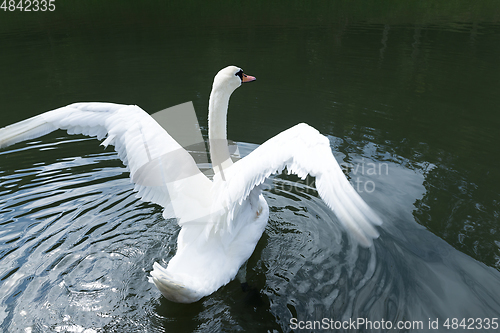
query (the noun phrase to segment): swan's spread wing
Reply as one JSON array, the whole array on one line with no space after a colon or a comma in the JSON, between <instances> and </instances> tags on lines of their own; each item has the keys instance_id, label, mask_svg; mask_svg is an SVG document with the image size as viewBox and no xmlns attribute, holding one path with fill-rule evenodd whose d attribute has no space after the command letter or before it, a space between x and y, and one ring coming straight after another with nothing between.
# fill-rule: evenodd
<instances>
[{"instance_id":1,"label":"swan's spread wing","mask_svg":"<svg viewBox=\"0 0 500 333\"><path fill-rule=\"evenodd\" d=\"M100 140L105 139L101 145L114 145L119 157L129 169L131 178L135 185L135 189L142 200L152 202L165 207L164 216L181 218L190 214L187 203L194 199L204 199L200 192L208 191L211 181L200 172L191 156L150 116L138 106L107 103L77 103L54 110L49 111L34 117L0 129L0 148L22 141L32 139L49 133L57 129L67 130L69 134L81 134L91 136L95 136Z\"/></svg>"},{"instance_id":2,"label":"swan's spread wing","mask_svg":"<svg viewBox=\"0 0 500 333\"><path fill-rule=\"evenodd\" d=\"M304 178L308 175L316 177L316 186L320 196L336 215L343 226L356 237L362 245L367 246L372 245L372 239L378 237L378 233L374 226L382 223L377 215L363 200L349 183L331 152L329 140L313 128L305 124L299 124L283 132L267 141L241 160L224 170L226 181L222 180L221 175L217 175L214 181L218 205L225 207L230 210L236 205L248 197L253 188L264 182L271 174L282 171L286 167L288 171Z\"/></svg>"}]
</instances>

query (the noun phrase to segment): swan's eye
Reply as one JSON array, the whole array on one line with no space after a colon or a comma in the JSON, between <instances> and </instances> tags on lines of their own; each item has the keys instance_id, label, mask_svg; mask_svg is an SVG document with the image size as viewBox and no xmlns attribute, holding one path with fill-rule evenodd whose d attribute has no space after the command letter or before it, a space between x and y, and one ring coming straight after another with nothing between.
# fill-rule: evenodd
<instances>
[{"instance_id":1,"label":"swan's eye","mask_svg":"<svg viewBox=\"0 0 500 333\"><path fill-rule=\"evenodd\" d=\"M239 71L234 75L239 76L240 79L243 80L243 72L240 68L240 71Z\"/></svg>"}]
</instances>

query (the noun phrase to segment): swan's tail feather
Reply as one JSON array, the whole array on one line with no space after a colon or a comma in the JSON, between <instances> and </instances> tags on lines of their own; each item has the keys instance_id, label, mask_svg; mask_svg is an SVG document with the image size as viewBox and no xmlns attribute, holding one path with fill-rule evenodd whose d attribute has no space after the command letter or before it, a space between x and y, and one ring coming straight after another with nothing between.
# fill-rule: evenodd
<instances>
[{"instance_id":1,"label":"swan's tail feather","mask_svg":"<svg viewBox=\"0 0 500 333\"><path fill-rule=\"evenodd\" d=\"M49 123L41 116L36 116L25 120L5 127L0 129L0 148L6 147L22 141L33 139L44 135L49 133L57 129L53 124Z\"/></svg>"},{"instance_id":2,"label":"swan's tail feather","mask_svg":"<svg viewBox=\"0 0 500 333\"><path fill-rule=\"evenodd\" d=\"M167 271L167 270L157 263L155 262L153 266L153 270L150 274L149 281L155 284L162 294L168 299L174 302L183 303L192 303L197 301L205 295L190 288L175 280Z\"/></svg>"}]
</instances>

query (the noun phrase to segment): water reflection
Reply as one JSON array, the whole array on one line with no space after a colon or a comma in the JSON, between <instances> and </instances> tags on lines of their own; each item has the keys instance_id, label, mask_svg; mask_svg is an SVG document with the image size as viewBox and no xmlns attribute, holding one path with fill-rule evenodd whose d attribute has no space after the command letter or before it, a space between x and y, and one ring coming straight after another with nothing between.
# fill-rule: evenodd
<instances>
[{"instance_id":1,"label":"water reflection","mask_svg":"<svg viewBox=\"0 0 500 333\"><path fill-rule=\"evenodd\" d=\"M424 184L426 191L425 195L415 202L414 216L417 221L439 235L444 235L448 239L455 239L455 246L465 252L471 252L477 257L493 266L500 267L500 254L496 246L496 235L498 231L498 218L499 204L495 198L496 193L482 184L477 184L466 178L455 170L441 166L430 171L426 176Z\"/></svg>"},{"instance_id":2,"label":"water reflection","mask_svg":"<svg viewBox=\"0 0 500 333\"><path fill-rule=\"evenodd\" d=\"M243 291L239 281L234 281L196 304L182 305L167 302L145 278L154 261L168 262L174 253L178 228L173 221L163 221L159 207L137 201L124 171L113 152L97 152L93 140L53 138L34 144L17 146L2 153L2 180L10 190L2 192L1 208L4 237L1 245L2 281L1 298L3 329L12 332L30 328L34 331L109 331L163 329L205 330L240 329L257 332L268 329L288 332L291 319L308 320L363 318L373 321L387 320L394 322L401 320L423 321L427 326L429 318L443 320L449 317L495 317L500 306L495 290L500 290L500 274L458 251L413 221L412 210L417 216L430 191L422 185L427 181L421 171L387 160L388 172L379 174L357 173L351 167L349 177L375 183L377 189L372 193L360 193L370 205L377 208L385 222L375 246L369 249L354 247L309 183L284 175L274 178L274 187L265 193L272 211L269 225L248 263L247 282L256 292ZM36 166L26 160L17 171L9 170L9 161L20 162L19 156L27 154L39 159L47 149L55 150L58 156L69 156ZM362 155L337 153L337 159L355 165L378 162L367 154L372 150L366 149ZM240 143L240 152L246 154L258 146ZM80 157L71 157L74 144L87 153ZM335 150L341 150L342 139L331 137Z\"/></svg>"},{"instance_id":3,"label":"water reflection","mask_svg":"<svg viewBox=\"0 0 500 333\"><path fill-rule=\"evenodd\" d=\"M95 141L56 134L0 152L0 330L15 332L31 328L33 332L74 331L237 331L289 331L289 319L355 318L420 320L499 316L499 301L499 225L498 127L500 31L493 2L477 3L394 2L367 4L361 9L350 3L343 4L350 11L332 10L331 4L279 2L264 14L255 6L234 8L221 1L197 15L198 2L182 12L166 1L148 12L137 1L137 11L116 14L117 5L84 3L50 18L30 16L30 22L16 29L17 15L5 15L0 26L2 41L0 91L3 126L55 107L80 100L100 100L136 104L152 111L193 99L201 125L206 124L207 100L213 73L232 62L259 76L259 82L231 99L229 138L243 142L262 142L285 128L306 121L329 136L339 161L351 167L363 162L388 163L388 174L354 174L354 168L347 168L352 181L374 182L375 192L361 194L384 218L381 235L372 249L353 248L346 235L338 230L334 217L306 184L285 176L274 178L275 188L265 193L271 210L270 222L247 267L248 285L261 291L256 299L235 280L211 296L193 305L175 305L165 300L145 279L154 261L166 262L173 256L178 228L172 221L163 221L159 207L136 201L126 171L111 150L102 152ZM240 12L250 13L251 20L241 20ZM102 14L106 7L114 16ZM243 144L247 152L256 147Z\"/></svg>"}]
</instances>

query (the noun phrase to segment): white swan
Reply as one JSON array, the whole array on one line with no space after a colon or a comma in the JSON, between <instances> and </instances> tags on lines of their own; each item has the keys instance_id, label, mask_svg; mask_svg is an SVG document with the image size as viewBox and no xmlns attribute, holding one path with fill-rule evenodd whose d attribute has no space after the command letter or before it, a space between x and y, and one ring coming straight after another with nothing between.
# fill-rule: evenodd
<instances>
[{"instance_id":1,"label":"white swan","mask_svg":"<svg viewBox=\"0 0 500 333\"><path fill-rule=\"evenodd\" d=\"M244 82L254 81L254 77L245 75L240 68L230 66L221 70L215 77L209 103L209 133L210 153L215 174L212 181L201 173L191 156L149 115L138 106L122 105L107 103L78 103L56 109L0 129L0 148L49 133L57 129L65 129L70 134L82 134L96 137L100 140L106 137L102 145L114 145L119 157L128 168L138 196L143 200L164 206L164 218L176 217L181 228L178 238L177 252L165 268L155 263L150 279L167 299L177 302L190 303L209 295L232 280L253 251L265 228L270 212L259 186L273 173L280 172L285 168L303 178L308 174L315 177L318 194L334 212L343 226L364 246L370 246L378 234L374 226L381 224L381 220L360 197L348 182L332 154L328 139L313 128L305 124L299 124L273 137L244 158L234 163L230 159L226 141L226 117L230 94Z\"/></svg>"}]
</instances>

